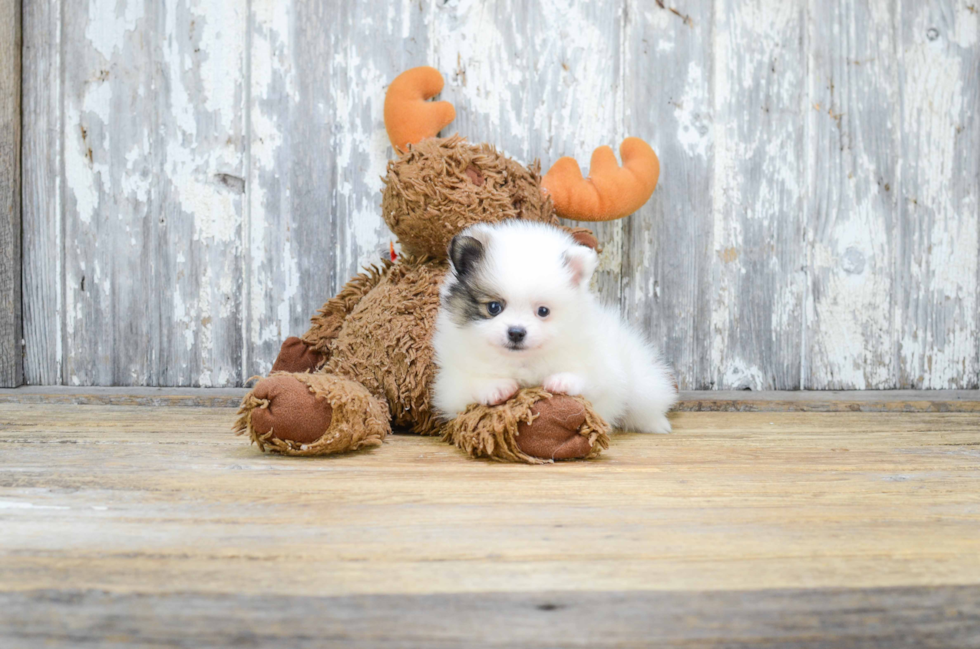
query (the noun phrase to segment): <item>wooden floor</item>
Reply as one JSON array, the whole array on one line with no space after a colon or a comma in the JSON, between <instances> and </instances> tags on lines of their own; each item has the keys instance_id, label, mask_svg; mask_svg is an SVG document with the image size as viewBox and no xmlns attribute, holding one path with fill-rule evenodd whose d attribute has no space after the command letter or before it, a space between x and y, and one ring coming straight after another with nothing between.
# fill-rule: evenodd
<instances>
[{"instance_id":1,"label":"wooden floor","mask_svg":"<svg viewBox=\"0 0 980 649\"><path fill-rule=\"evenodd\" d=\"M335 458L295 459L264 455L229 433L234 410L219 408L0 403L0 647L137 646L417 647L576 646L980 647L980 414L975 412L678 412L673 417L675 432L667 436L618 435L599 461L533 467L472 461L438 440L397 435L378 450Z\"/></svg>"}]
</instances>

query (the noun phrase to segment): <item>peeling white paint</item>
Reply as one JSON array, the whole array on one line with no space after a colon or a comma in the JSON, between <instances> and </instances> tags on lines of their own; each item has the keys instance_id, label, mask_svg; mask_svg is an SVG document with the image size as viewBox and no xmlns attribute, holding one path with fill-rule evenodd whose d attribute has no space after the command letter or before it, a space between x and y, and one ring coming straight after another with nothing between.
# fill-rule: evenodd
<instances>
[{"instance_id":1,"label":"peeling white paint","mask_svg":"<svg viewBox=\"0 0 980 649\"><path fill-rule=\"evenodd\" d=\"M957 0L954 4L955 9L954 29L951 40L963 48L972 48L978 45L978 25L980 25L980 9L971 0Z\"/></svg>"},{"instance_id":2,"label":"peeling white paint","mask_svg":"<svg viewBox=\"0 0 980 649\"><path fill-rule=\"evenodd\" d=\"M290 313L290 307L291 301L297 293L299 286L299 277L298 262L291 249L290 240L287 239L285 247L282 252L284 264L284 286L277 310L278 325L276 341L280 341L289 333L291 324Z\"/></svg>"},{"instance_id":3,"label":"peeling white paint","mask_svg":"<svg viewBox=\"0 0 980 649\"><path fill-rule=\"evenodd\" d=\"M696 61L691 61L688 65L683 95L675 104L675 117L678 124L677 139L689 155L706 158L711 144L711 131L708 124L710 119L698 111L709 103L704 91L707 87L701 66Z\"/></svg>"},{"instance_id":4,"label":"peeling white paint","mask_svg":"<svg viewBox=\"0 0 980 649\"><path fill-rule=\"evenodd\" d=\"M759 367L746 363L743 359L733 358L726 363L720 382L724 389L756 389L767 384L767 379L762 371Z\"/></svg>"},{"instance_id":5,"label":"peeling white paint","mask_svg":"<svg viewBox=\"0 0 980 649\"><path fill-rule=\"evenodd\" d=\"M242 88L242 78L238 75L228 74L229 70L239 70L245 58L245 41L238 29L244 21L247 4L231 2L214 2L200 8L200 12L192 12L193 19L200 28L199 47L203 46L207 54L208 65L202 70L204 108L219 117L224 130L231 132L236 128L234 111L228 110L229 100L234 101Z\"/></svg>"},{"instance_id":6,"label":"peeling white paint","mask_svg":"<svg viewBox=\"0 0 980 649\"><path fill-rule=\"evenodd\" d=\"M100 206L100 193L105 191L110 174L103 153L111 147L110 114L112 97L111 88L104 84L88 84L80 102L76 103L77 99L68 102L65 116L64 135L67 143L65 153L65 175L67 186L75 201L79 218L86 224L92 223Z\"/></svg>"},{"instance_id":7,"label":"peeling white paint","mask_svg":"<svg viewBox=\"0 0 980 649\"><path fill-rule=\"evenodd\" d=\"M260 0L252 3L252 45L250 78L252 102L250 108L250 167L248 181L249 222L248 233L249 285L243 288L248 299L244 347L272 348L290 333L290 301L296 293L296 261L290 247L291 235L286 236L285 248L267 249L275 234L269 224L289 224L292 220L289 201L275 199L267 193L263 178L275 174L281 149L285 145L283 116L275 112L276 103L267 99L275 96L278 88L284 88L288 99L294 102L298 97L295 76L295 61L292 46L291 16L272 0ZM243 376L254 372L267 373L271 368L273 358L246 358ZM283 286L281 272L284 267L287 271L285 281L289 288ZM265 262L274 253L277 262ZM269 209L278 210L278 214L271 214Z\"/></svg>"},{"instance_id":8,"label":"peeling white paint","mask_svg":"<svg viewBox=\"0 0 980 649\"><path fill-rule=\"evenodd\" d=\"M899 304L896 318L904 324L899 354L903 370L915 387L934 388L956 387L980 373L976 354L980 341L976 326L977 300L978 242L976 200L979 189L974 181L962 186L965 162L973 166L973 176L977 173L976 144L961 137L960 129L972 118L977 106L963 104L965 78L976 84L976 69L963 69L964 52L949 45L950 37L975 46L976 19L958 11L953 33L947 33L948 26L930 11L929 5L917 6L909 18L911 42L903 50L902 65L903 106L902 129L907 154L916 158L903 177L903 190L908 221L907 236L912 255L909 261L912 298Z\"/></svg>"},{"instance_id":9,"label":"peeling white paint","mask_svg":"<svg viewBox=\"0 0 980 649\"><path fill-rule=\"evenodd\" d=\"M132 37L132 33L137 29L138 23L143 17L143 4L138 2L122 2L115 0L90 0L87 15L98 19L89 21L85 34L92 48L108 60L117 52L124 49L127 40Z\"/></svg>"},{"instance_id":10,"label":"peeling white paint","mask_svg":"<svg viewBox=\"0 0 980 649\"><path fill-rule=\"evenodd\" d=\"M527 70L518 65L497 66L499 54L512 48L507 44L513 42L514 49L519 51L515 33L503 33L494 20L488 6L478 0L453 0L436 8L437 28L445 37L435 40L436 66L448 72L443 96L459 107L464 107L488 121L490 129L503 141L510 139L521 141L526 131L526 125L516 111L514 102L510 101L509 88L522 87L526 81ZM461 134L478 141L490 133L463 133Z\"/></svg>"},{"instance_id":11,"label":"peeling white paint","mask_svg":"<svg viewBox=\"0 0 980 649\"><path fill-rule=\"evenodd\" d=\"M730 81L731 47L726 32L727 19L719 15L719 35L713 44L713 59L712 92L716 102L713 108L715 115L713 134L712 186L713 250L716 259L728 248L739 250L742 244L738 224L729 218L729 206L741 204L740 188L733 182L737 176L734 154L735 138L730 133L734 128L719 109L718 103L731 95ZM721 268L715 274L717 285L711 313L711 364L714 371L727 366L730 361L727 352L727 327L731 319L731 306L734 299L724 272Z\"/></svg>"}]
</instances>

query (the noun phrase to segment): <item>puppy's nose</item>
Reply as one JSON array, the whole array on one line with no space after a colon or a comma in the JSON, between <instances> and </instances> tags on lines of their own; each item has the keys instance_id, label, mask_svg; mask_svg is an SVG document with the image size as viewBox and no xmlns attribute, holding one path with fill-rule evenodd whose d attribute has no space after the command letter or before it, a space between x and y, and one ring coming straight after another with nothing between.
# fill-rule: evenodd
<instances>
[{"instance_id":1,"label":"puppy's nose","mask_svg":"<svg viewBox=\"0 0 980 649\"><path fill-rule=\"evenodd\" d=\"M507 332L508 338L511 342L516 343L522 342L526 335L526 328L514 326L509 328Z\"/></svg>"}]
</instances>

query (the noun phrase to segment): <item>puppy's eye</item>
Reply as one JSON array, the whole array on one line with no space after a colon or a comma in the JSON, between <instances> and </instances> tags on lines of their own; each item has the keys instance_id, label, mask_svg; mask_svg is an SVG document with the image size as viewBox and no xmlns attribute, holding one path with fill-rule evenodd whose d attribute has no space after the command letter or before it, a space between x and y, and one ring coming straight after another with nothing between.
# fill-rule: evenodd
<instances>
[{"instance_id":1,"label":"puppy's eye","mask_svg":"<svg viewBox=\"0 0 980 649\"><path fill-rule=\"evenodd\" d=\"M493 301L486 304L487 311L490 316L494 317L500 314L503 310L503 305L499 302Z\"/></svg>"},{"instance_id":2,"label":"puppy's eye","mask_svg":"<svg viewBox=\"0 0 980 649\"><path fill-rule=\"evenodd\" d=\"M537 310L538 317L545 318L550 314L550 309L545 306L540 306Z\"/></svg>"}]
</instances>

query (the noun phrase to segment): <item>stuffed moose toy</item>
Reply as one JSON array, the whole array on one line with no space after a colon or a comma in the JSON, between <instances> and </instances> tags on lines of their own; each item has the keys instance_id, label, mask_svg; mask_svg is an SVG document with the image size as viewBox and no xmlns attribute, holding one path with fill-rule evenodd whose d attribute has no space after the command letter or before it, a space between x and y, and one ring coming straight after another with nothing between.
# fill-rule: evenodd
<instances>
[{"instance_id":1,"label":"stuffed moose toy","mask_svg":"<svg viewBox=\"0 0 980 649\"><path fill-rule=\"evenodd\" d=\"M508 401L496 406L473 405L450 422L441 421L430 405L430 388L435 372L431 340L439 307L441 281L450 269L447 250L452 237L472 224L523 218L558 225L558 217L590 222L618 219L633 213L650 198L659 177L659 160L649 145L637 138L627 138L621 146L622 168L609 147L597 148L591 159L590 178L584 179L574 158L561 158L542 179L538 162L526 167L500 154L489 144L471 144L458 135L440 139L437 133L455 119L455 109L447 102L428 102L444 87L441 74L429 66L406 70L389 85L384 105L385 126L398 158L389 162L382 197L382 217L400 242L401 254L354 277L312 317L308 332L284 341L270 375L259 380L243 400L234 430L249 437L261 449L296 456L328 455L381 445L393 426L424 435L439 434L471 456L535 464L558 460L593 458L608 446L609 427L582 397L549 394L540 388L522 389ZM582 245L598 247L590 231L566 227Z\"/></svg>"}]
</instances>

